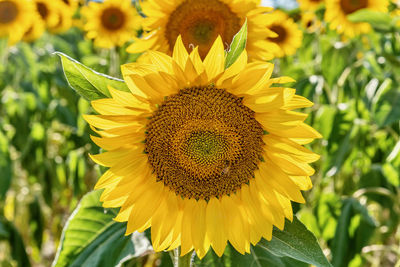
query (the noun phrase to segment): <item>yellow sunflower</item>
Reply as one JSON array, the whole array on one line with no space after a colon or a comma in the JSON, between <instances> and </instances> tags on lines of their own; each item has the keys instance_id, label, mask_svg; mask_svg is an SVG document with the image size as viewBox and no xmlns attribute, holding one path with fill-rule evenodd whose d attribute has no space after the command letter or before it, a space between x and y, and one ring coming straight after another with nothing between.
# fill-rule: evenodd
<instances>
[{"instance_id":1,"label":"yellow sunflower","mask_svg":"<svg viewBox=\"0 0 400 267\"><path fill-rule=\"evenodd\" d=\"M67 8L68 6L72 11L74 13L78 7L79 2L77 1L79 0L61 0L66 6L67 4Z\"/></svg>"},{"instance_id":2,"label":"yellow sunflower","mask_svg":"<svg viewBox=\"0 0 400 267\"><path fill-rule=\"evenodd\" d=\"M325 0L298 0L298 1L300 8L301 9L307 11L312 11L317 9Z\"/></svg>"},{"instance_id":3,"label":"yellow sunflower","mask_svg":"<svg viewBox=\"0 0 400 267\"><path fill-rule=\"evenodd\" d=\"M381 12L387 12L388 0L326 0L326 4L325 21L330 22L330 29L335 30L339 33L343 33L345 35L349 37L353 37L362 33L366 33L371 30L371 26L367 23L354 23L348 20L347 16L359 10L364 9L368 9Z\"/></svg>"},{"instance_id":4,"label":"yellow sunflower","mask_svg":"<svg viewBox=\"0 0 400 267\"><path fill-rule=\"evenodd\" d=\"M57 8L55 12L56 12L58 20L57 24L51 27L49 27L49 31L52 33L61 33L66 31L72 27L73 19L74 9L67 5L68 4L60 3Z\"/></svg>"},{"instance_id":5,"label":"yellow sunflower","mask_svg":"<svg viewBox=\"0 0 400 267\"><path fill-rule=\"evenodd\" d=\"M304 123L307 115L292 110L312 106L312 102L295 94L295 90L275 85L292 81L289 77L271 78L273 64L257 61L250 64L245 50L233 65L224 70L225 54L222 38L218 37L203 61L196 46L189 55L179 35L171 57L158 51L148 51L151 64L133 63L122 66L122 73L131 92L123 92L109 88L112 98L92 101L92 107L102 115L85 115L85 119L100 137L92 136L92 140L107 152L91 156L95 162L109 168L97 182L95 189L104 189L101 198L104 207L121 207L115 221L127 222L126 234L151 228L152 245L156 251L171 250L181 245L182 256L194 249L201 259L212 246L217 255L222 256L228 240L241 254L250 253L250 244L255 244L262 238L271 239L273 225L283 230L285 219L293 220L291 201L304 202L301 191L310 189L312 185L309 176L315 172L309 164L320 157L301 145L320 137L319 133Z\"/></svg>"},{"instance_id":6,"label":"yellow sunflower","mask_svg":"<svg viewBox=\"0 0 400 267\"><path fill-rule=\"evenodd\" d=\"M272 8L258 6L260 1L250 0L150 0L142 4L143 13L148 17L143 19L143 26L145 33L142 39L135 39L135 42L126 50L131 53L139 53L144 52L150 49L160 51L171 55L177 35L181 35L186 48L190 50L198 46L200 57L204 59L213 42L219 34L222 38L225 49L230 44L234 36L240 29L246 18L248 23L248 37L247 48L250 60L269 60L274 57L269 51L269 47L265 40L267 38L275 35L265 27L271 19L268 13Z\"/></svg>"},{"instance_id":7,"label":"yellow sunflower","mask_svg":"<svg viewBox=\"0 0 400 267\"><path fill-rule=\"evenodd\" d=\"M28 30L33 20L34 8L30 1L22 0L0 0L0 37L4 37L8 38L8 43L11 45L19 41L27 30Z\"/></svg>"},{"instance_id":8,"label":"yellow sunflower","mask_svg":"<svg viewBox=\"0 0 400 267\"><path fill-rule=\"evenodd\" d=\"M301 15L301 26L309 33L313 33L322 29L322 23L318 18L314 12L302 12Z\"/></svg>"},{"instance_id":9,"label":"yellow sunflower","mask_svg":"<svg viewBox=\"0 0 400 267\"><path fill-rule=\"evenodd\" d=\"M24 34L22 38L23 41L28 42L32 42L38 39L42 36L45 31L46 27L44 21L42 20L40 15L36 12L35 12L32 23L31 24L27 31Z\"/></svg>"},{"instance_id":10,"label":"yellow sunflower","mask_svg":"<svg viewBox=\"0 0 400 267\"><path fill-rule=\"evenodd\" d=\"M120 46L131 39L136 35L136 31L140 28L140 24L139 16L135 9L131 4L131 0L107 0L102 3L89 2L89 5L82 8L82 14L86 21L83 29L87 31L87 38L94 39L95 45L105 48L110 48L116 46Z\"/></svg>"},{"instance_id":11,"label":"yellow sunflower","mask_svg":"<svg viewBox=\"0 0 400 267\"><path fill-rule=\"evenodd\" d=\"M47 28L48 27L53 27L57 24L59 19L57 11L59 7L60 4L63 4L58 0L54 0L50 1L46 0L34 0L32 1L36 4L36 8L41 17L45 23Z\"/></svg>"},{"instance_id":12,"label":"yellow sunflower","mask_svg":"<svg viewBox=\"0 0 400 267\"><path fill-rule=\"evenodd\" d=\"M273 18L272 22L267 27L278 35L274 37L269 37L267 40L269 48L271 46L271 51L275 57L282 57L291 55L295 54L296 50L301 46L303 37L302 32L297 24L285 13L276 9L272 14Z\"/></svg>"}]
</instances>

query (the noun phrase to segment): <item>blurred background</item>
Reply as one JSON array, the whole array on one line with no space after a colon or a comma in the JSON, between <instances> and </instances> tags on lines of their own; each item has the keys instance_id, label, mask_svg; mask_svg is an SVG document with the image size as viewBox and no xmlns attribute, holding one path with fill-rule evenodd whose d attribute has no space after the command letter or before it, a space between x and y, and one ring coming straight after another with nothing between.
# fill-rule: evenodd
<instances>
[{"instance_id":1,"label":"blurred background","mask_svg":"<svg viewBox=\"0 0 400 267\"><path fill-rule=\"evenodd\" d=\"M385 267L400 266L400 46L399 16L400 4L392 0L385 17L369 18L374 30L360 36L346 37L329 28L324 16L326 9L324 3L310 13L301 9L296 1L265 1L262 5L279 7L294 21L303 36L301 45L294 54L275 59L275 76L290 76L297 80L292 87L297 89L297 93L313 101L315 105L304 112L310 114L307 122L319 131L325 137L310 144L310 148L323 157L313 165L318 172L312 177L314 188L304 193L306 204L293 205L298 217L317 237L326 255L335 266L381 266ZM85 38L84 23L80 10L84 2L77 2L69 19L68 26L57 32L48 29L35 38L10 44L7 38L0 39L0 266L50 266L55 256L64 224L84 194L92 190L100 174L99 168L89 159L88 154L99 152L89 137L90 130L82 115L92 112L89 103L77 95L68 85L63 73L59 57L53 53L58 50L99 72L120 77L118 65L136 60L137 55L124 52L129 43L109 49L96 47L92 40ZM157 266L157 261L150 261L147 266ZM131 266L145 266L146 262L142 262Z\"/></svg>"}]
</instances>

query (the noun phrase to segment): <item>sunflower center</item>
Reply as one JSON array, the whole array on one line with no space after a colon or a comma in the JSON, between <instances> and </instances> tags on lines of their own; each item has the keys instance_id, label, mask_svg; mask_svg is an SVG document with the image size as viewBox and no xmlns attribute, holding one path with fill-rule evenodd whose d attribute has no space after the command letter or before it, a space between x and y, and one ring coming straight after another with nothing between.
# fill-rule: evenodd
<instances>
[{"instance_id":1,"label":"sunflower center","mask_svg":"<svg viewBox=\"0 0 400 267\"><path fill-rule=\"evenodd\" d=\"M207 87L196 87L183 89L177 94L168 97L153 114L147 126L146 143L146 151L150 163L157 177L157 180L162 182L177 194L185 198L206 199L228 195L237 191L244 184L248 183L253 176L261 157L263 143L262 138L263 130L260 124L255 120L253 111L243 105L241 98L235 96L223 90L211 86Z\"/></svg>"},{"instance_id":2,"label":"sunflower center","mask_svg":"<svg viewBox=\"0 0 400 267\"><path fill-rule=\"evenodd\" d=\"M274 25L270 27L270 30L276 33L279 36L273 37L269 37L268 39L273 42L277 43L281 43L285 41L287 37L287 32L285 28L279 25Z\"/></svg>"},{"instance_id":3,"label":"sunflower center","mask_svg":"<svg viewBox=\"0 0 400 267\"><path fill-rule=\"evenodd\" d=\"M5 24L12 22L17 16L18 14L18 9L15 3L11 1L4 1L0 2L0 23Z\"/></svg>"},{"instance_id":4,"label":"sunflower center","mask_svg":"<svg viewBox=\"0 0 400 267\"><path fill-rule=\"evenodd\" d=\"M102 24L106 29L111 30L116 30L121 29L125 22L125 16L123 12L119 9L117 8L111 7L104 10L101 16L101 20Z\"/></svg>"},{"instance_id":5,"label":"sunflower center","mask_svg":"<svg viewBox=\"0 0 400 267\"><path fill-rule=\"evenodd\" d=\"M188 50L189 49L194 46L199 46L199 50L200 56L204 59L216 38L219 34L225 43L230 44L234 36L240 29L241 25L241 20L238 15L232 12L228 5L219 0L185 0L173 11L168 20L166 28L165 35L170 47L174 47L175 41L179 34L181 34L183 42Z\"/></svg>"},{"instance_id":6,"label":"sunflower center","mask_svg":"<svg viewBox=\"0 0 400 267\"><path fill-rule=\"evenodd\" d=\"M340 0L340 5L345 14L350 14L358 10L368 7L368 0Z\"/></svg>"},{"instance_id":7,"label":"sunflower center","mask_svg":"<svg viewBox=\"0 0 400 267\"><path fill-rule=\"evenodd\" d=\"M47 4L41 3L43 2L39 2L35 5L37 6L37 10L42 18L45 19L46 19L49 13L49 11L46 5Z\"/></svg>"}]
</instances>

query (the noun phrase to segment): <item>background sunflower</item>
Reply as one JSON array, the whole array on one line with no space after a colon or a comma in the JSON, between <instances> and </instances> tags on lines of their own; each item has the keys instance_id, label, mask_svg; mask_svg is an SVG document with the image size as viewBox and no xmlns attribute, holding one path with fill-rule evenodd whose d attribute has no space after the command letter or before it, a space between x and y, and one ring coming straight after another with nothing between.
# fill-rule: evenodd
<instances>
[{"instance_id":1,"label":"background sunflower","mask_svg":"<svg viewBox=\"0 0 400 267\"><path fill-rule=\"evenodd\" d=\"M117 0L107 0L101 4L100 3L90 2L88 6L83 7L81 12L85 20L84 30L87 32L86 36L90 39L94 39L94 45L105 48L110 48L123 45L126 42L132 39L132 37L136 35L136 31L140 29L139 16L129 0L125 0L121 1Z\"/></svg>"},{"instance_id":2,"label":"background sunflower","mask_svg":"<svg viewBox=\"0 0 400 267\"><path fill-rule=\"evenodd\" d=\"M302 32L292 18L291 18L285 13L276 9L271 15L273 20L267 26L269 29L277 34L277 36L267 38L268 44L275 57L282 57L294 54L301 45L303 36Z\"/></svg>"},{"instance_id":3,"label":"background sunflower","mask_svg":"<svg viewBox=\"0 0 400 267\"><path fill-rule=\"evenodd\" d=\"M142 4L143 12L146 16L143 20L143 27L145 31L143 38L135 38L135 43L128 47L127 51L131 53L141 53L149 49L161 51L171 55L176 37L181 34L186 48L191 49L198 45L201 58L204 59L212 44L218 35L222 37L225 48L231 43L233 37L239 30L247 17L248 27L248 39L247 48L250 60L270 60L274 56L269 52L270 48L265 39L273 35L266 26L271 19L268 13L272 9L258 6L260 1L248 0L241 0L237 1L227 0L186 0L182 1L150 0Z\"/></svg>"},{"instance_id":4,"label":"background sunflower","mask_svg":"<svg viewBox=\"0 0 400 267\"><path fill-rule=\"evenodd\" d=\"M353 37L362 33L366 33L371 30L371 26L367 23L354 23L348 20L347 16L359 10L363 9L367 9L375 11L383 12L387 12L388 0L360 0L356 1L348 0L326 0L326 6L325 19L329 24L330 29L336 30L338 33L342 33L349 37Z\"/></svg>"}]
</instances>

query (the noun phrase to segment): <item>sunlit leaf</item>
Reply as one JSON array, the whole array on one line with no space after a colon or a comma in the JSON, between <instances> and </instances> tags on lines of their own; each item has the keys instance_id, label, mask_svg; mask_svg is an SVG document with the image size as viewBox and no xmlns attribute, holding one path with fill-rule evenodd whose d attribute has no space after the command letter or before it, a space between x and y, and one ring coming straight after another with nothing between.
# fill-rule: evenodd
<instances>
[{"instance_id":1,"label":"sunlit leaf","mask_svg":"<svg viewBox=\"0 0 400 267\"><path fill-rule=\"evenodd\" d=\"M247 37L247 18L239 32L235 35L233 39L228 52L227 53L225 61L225 69L231 66L237 59L241 54L245 48L246 47Z\"/></svg>"},{"instance_id":2,"label":"sunlit leaf","mask_svg":"<svg viewBox=\"0 0 400 267\"><path fill-rule=\"evenodd\" d=\"M372 25L376 30L383 31L390 31L394 23L392 23L393 18L387 13L385 12L380 12L368 9L361 9L349 15L348 14L348 19L352 22L357 23L366 22Z\"/></svg>"},{"instance_id":3,"label":"sunlit leaf","mask_svg":"<svg viewBox=\"0 0 400 267\"><path fill-rule=\"evenodd\" d=\"M116 89L124 91L129 91L124 81L104 74L99 73L87 67L75 60L62 53L58 52L56 54L60 56L63 67L64 73L67 79L69 84L77 93L83 97L88 100L93 100L107 97L111 97L107 87L110 86Z\"/></svg>"},{"instance_id":4,"label":"sunlit leaf","mask_svg":"<svg viewBox=\"0 0 400 267\"><path fill-rule=\"evenodd\" d=\"M64 228L60 245L55 259L53 263L53 267L69 266L115 266L121 263L141 255L151 249L150 243L144 234L135 233L125 237L126 224L112 221L116 214L113 210L104 210L99 201L101 191L95 191L85 195L69 219Z\"/></svg>"}]
</instances>

